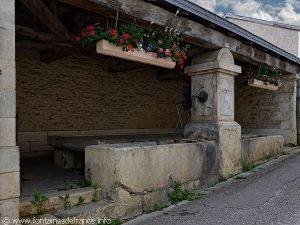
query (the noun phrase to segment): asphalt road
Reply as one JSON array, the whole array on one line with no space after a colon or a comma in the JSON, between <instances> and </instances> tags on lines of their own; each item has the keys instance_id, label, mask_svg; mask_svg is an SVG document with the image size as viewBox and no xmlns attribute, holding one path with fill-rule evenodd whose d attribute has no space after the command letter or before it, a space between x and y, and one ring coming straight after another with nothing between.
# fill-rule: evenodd
<instances>
[{"instance_id":1,"label":"asphalt road","mask_svg":"<svg viewBox=\"0 0 300 225\"><path fill-rule=\"evenodd\" d=\"M300 154L296 154L260 170L242 180L234 180L230 185L226 185L218 190L210 193L200 200L193 201L162 212L157 215L147 216L141 217L133 221L125 224L132 225L222 225L300 225Z\"/></svg>"}]
</instances>

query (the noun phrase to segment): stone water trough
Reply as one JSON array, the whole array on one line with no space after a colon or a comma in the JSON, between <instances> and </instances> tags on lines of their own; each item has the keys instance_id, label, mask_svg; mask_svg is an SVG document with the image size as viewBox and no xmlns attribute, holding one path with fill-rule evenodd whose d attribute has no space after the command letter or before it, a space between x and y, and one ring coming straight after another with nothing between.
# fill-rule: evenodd
<instances>
[{"instance_id":1,"label":"stone water trough","mask_svg":"<svg viewBox=\"0 0 300 225\"><path fill-rule=\"evenodd\" d=\"M141 207L150 209L156 202L162 202L167 199L167 195L169 188L173 181L179 181L191 190L201 186L214 183L218 180L217 167L217 154L214 142L203 142L170 144L164 144L160 145L155 142L129 143L115 144L102 144L85 147L85 167L91 171L92 181L100 186L102 190L108 193L118 188L124 189L132 196L137 196L141 197Z\"/></svg>"},{"instance_id":2,"label":"stone water trough","mask_svg":"<svg viewBox=\"0 0 300 225\"><path fill-rule=\"evenodd\" d=\"M283 136L278 135L270 136L248 135L243 135L241 144L242 146L242 163L244 164L256 162L263 160L269 159L270 157L278 155L283 153L283 151L284 141Z\"/></svg>"}]
</instances>

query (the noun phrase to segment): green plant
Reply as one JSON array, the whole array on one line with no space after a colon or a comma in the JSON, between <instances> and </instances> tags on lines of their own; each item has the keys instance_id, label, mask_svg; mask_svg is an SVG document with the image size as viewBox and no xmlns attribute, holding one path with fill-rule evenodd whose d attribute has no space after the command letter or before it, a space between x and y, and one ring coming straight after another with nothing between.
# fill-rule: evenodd
<instances>
[{"instance_id":1,"label":"green plant","mask_svg":"<svg viewBox=\"0 0 300 225\"><path fill-rule=\"evenodd\" d=\"M84 202L85 200L81 195L78 200L77 206L82 205Z\"/></svg>"},{"instance_id":2,"label":"green plant","mask_svg":"<svg viewBox=\"0 0 300 225\"><path fill-rule=\"evenodd\" d=\"M243 171L246 172L252 171L256 166L255 163L246 163L248 164L244 164L243 167Z\"/></svg>"},{"instance_id":3,"label":"green plant","mask_svg":"<svg viewBox=\"0 0 300 225\"><path fill-rule=\"evenodd\" d=\"M218 180L220 182L222 182L227 181L227 178L223 176L220 176Z\"/></svg>"},{"instance_id":4,"label":"green plant","mask_svg":"<svg viewBox=\"0 0 300 225\"><path fill-rule=\"evenodd\" d=\"M30 202L33 204L37 207L37 214L39 214L39 215L43 213L44 212L43 203L48 200L48 197L42 193L41 192L37 192L34 197L34 200Z\"/></svg>"},{"instance_id":5,"label":"green plant","mask_svg":"<svg viewBox=\"0 0 300 225\"><path fill-rule=\"evenodd\" d=\"M92 186L91 175L91 171L88 167L86 174L86 175L84 179L85 180L79 181L76 183L79 187L83 188L86 187L90 187Z\"/></svg>"},{"instance_id":6,"label":"green plant","mask_svg":"<svg viewBox=\"0 0 300 225\"><path fill-rule=\"evenodd\" d=\"M245 179L247 178L244 176L236 176L234 179L238 180Z\"/></svg>"},{"instance_id":7,"label":"green plant","mask_svg":"<svg viewBox=\"0 0 300 225\"><path fill-rule=\"evenodd\" d=\"M185 190L183 190L181 182L175 180L171 186L171 187L173 190L169 195L170 200L172 204L175 204L181 201L186 200L193 200L201 198L204 195L200 193L195 193Z\"/></svg>"},{"instance_id":8,"label":"green plant","mask_svg":"<svg viewBox=\"0 0 300 225\"><path fill-rule=\"evenodd\" d=\"M265 65L261 65L258 71L259 72L254 74L250 74L246 77L248 77L248 80L253 81L253 79L257 79L263 81L264 81L265 84L272 84L276 86L281 86L281 82L280 77L281 77L281 73L278 72L275 68L271 70L266 67Z\"/></svg>"},{"instance_id":9,"label":"green plant","mask_svg":"<svg viewBox=\"0 0 300 225\"><path fill-rule=\"evenodd\" d=\"M95 184L92 185L92 186L94 190L93 192L91 201L95 202L98 201L99 197L100 190L98 186Z\"/></svg>"},{"instance_id":10,"label":"green plant","mask_svg":"<svg viewBox=\"0 0 300 225\"><path fill-rule=\"evenodd\" d=\"M160 211L167 207L167 205L159 202L157 203L155 203L153 209L153 211Z\"/></svg>"},{"instance_id":11,"label":"green plant","mask_svg":"<svg viewBox=\"0 0 300 225\"><path fill-rule=\"evenodd\" d=\"M183 43L181 36L178 27L174 26L172 21L172 24L168 25L164 32L160 32L145 30L145 29L134 24L121 24L116 28L111 29L106 31L102 28L100 24L98 23L85 27L80 35L75 36L75 41L79 43L84 46L93 46L100 40L106 40L113 45L120 47L124 51L143 51L152 53L153 57L158 58L170 58L179 65L181 69L183 68L185 63L187 60L187 56L186 52L190 46Z\"/></svg>"},{"instance_id":12,"label":"green plant","mask_svg":"<svg viewBox=\"0 0 300 225\"><path fill-rule=\"evenodd\" d=\"M69 198L69 194L64 195L66 196L59 196L59 198L63 201L64 209L71 208L71 203Z\"/></svg>"}]
</instances>

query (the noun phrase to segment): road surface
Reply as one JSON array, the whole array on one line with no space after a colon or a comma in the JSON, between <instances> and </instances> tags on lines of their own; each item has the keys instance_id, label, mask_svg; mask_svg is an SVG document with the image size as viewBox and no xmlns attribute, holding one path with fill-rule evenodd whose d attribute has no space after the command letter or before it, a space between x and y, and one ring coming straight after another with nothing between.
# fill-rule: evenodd
<instances>
[{"instance_id":1,"label":"road surface","mask_svg":"<svg viewBox=\"0 0 300 225\"><path fill-rule=\"evenodd\" d=\"M143 216L125 224L132 225L300 225L300 155L299 153L259 170L245 179L239 180L234 180L230 185L226 185L218 190L210 193L200 200L196 200L173 208L162 212L157 215Z\"/></svg>"}]
</instances>

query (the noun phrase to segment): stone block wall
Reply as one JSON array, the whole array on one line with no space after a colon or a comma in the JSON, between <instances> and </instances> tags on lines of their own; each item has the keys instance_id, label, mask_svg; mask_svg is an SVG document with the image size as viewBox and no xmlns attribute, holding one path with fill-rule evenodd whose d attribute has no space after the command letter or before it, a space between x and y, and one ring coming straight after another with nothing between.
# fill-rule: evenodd
<instances>
[{"instance_id":1,"label":"stone block wall","mask_svg":"<svg viewBox=\"0 0 300 225\"><path fill-rule=\"evenodd\" d=\"M38 53L33 51L17 50L16 54L17 86L17 111L20 115L18 124L19 132L20 148L24 155L32 156L32 152L42 151L47 153L50 149L46 144L47 135L52 133L56 135L61 132L67 132L79 134L83 131L100 130L145 129L162 129L175 128L177 120L175 104L181 100L182 86L182 79L159 81L156 74L157 68L148 67L116 73L107 73L110 59L99 55L92 55L76 54L47 64L40 62Z\"/></svg>"},{"instance_id":2,"label":"stone block wall","mask_svg":"<svg viewBox=\"0 0 300 225\"><path fill-rule=\"evenodd\" d=\"M286 75L282 78L283 85L276 91L272 91L251 87L247 85L242 78L243 74L236 78L235 93L235 120L242 126L242 133L252 133L262 135L283 135L286 144L290 143L297 144L296 135L296 80L290 76Z\"/></svg>"},{"instance_id":3,"label":"stone block wall","mask_svg":"<svg viewBox=\"0 0 300 225\"><path fill-rule=\"evenodd\" d=\"M19 214L20 176L19 169L19 151L16 143L15 120L16 107L15 75L15 1L0 0L0 81L0 222L4 217L9 217L8 225L12 224L12 219L18 218Z\"/></svg>"}]
</instances>

